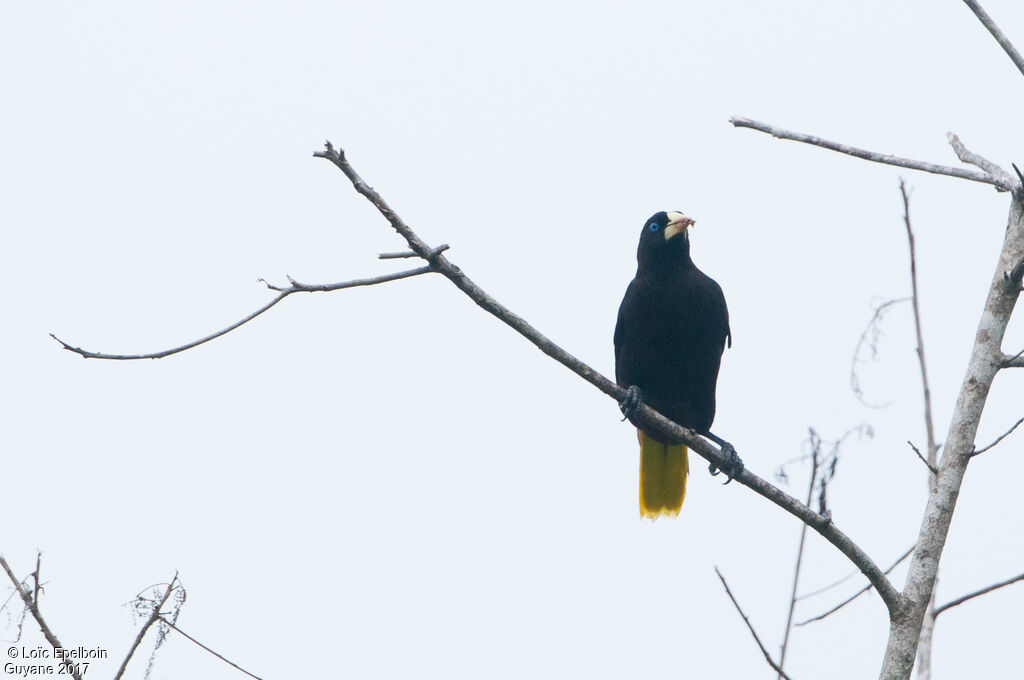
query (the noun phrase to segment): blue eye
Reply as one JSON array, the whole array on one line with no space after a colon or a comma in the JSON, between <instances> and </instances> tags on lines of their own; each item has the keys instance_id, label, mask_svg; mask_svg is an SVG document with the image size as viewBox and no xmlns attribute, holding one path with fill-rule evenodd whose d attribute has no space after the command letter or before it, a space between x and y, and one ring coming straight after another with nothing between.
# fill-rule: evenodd
<instances>
[{"instance_id":1,"label":"blue eye","mask_svg":"<svg viewBox=\"0 0 1024 680\"><path fill-rule=\"evenodd\" d=\"M657 232L659 228L659 227L658 223L654 222L656 223L651 223L648 228L652 232Z\"/></svg>"}]
</instances>

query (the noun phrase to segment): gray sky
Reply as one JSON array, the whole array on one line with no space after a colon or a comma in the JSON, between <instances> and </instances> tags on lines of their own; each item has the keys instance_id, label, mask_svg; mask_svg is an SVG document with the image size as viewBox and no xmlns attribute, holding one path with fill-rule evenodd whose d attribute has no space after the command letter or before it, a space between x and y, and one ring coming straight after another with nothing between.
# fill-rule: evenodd
<instances>
[{"instance_id":1,"label":"gray sky","mask_svg":"<svg viewBox=\"0 0 1024 680\"><path fill-rule=\"evenodd\" d=\"M4 10L0 33L6 105L2 108L5 309L0 550L23 575L44 551L44 612L64 643L106 647L113 658L94 672L110 678L136 631L124 601L178 569L190 595L179 622L186 631L262 677L416 678L771 677L713 573L717 564L772 650L780 643L800 525L738 484L722 488L696 459L686 503L678 520L641 521L637 509L637 445L612 402L487 315L438 276L291 300L226 338L170 359L129 363L84 361L59 349L48 332L93 350L142 353L177 345L227 325L270 299L255 279L331 282L398 270L406 263L375 259L403 244L334 166L310 156L327 138L346 149L354 166L430 244L451 243L450 257L484 288L582 360L611 376L613 324L645 218L659 209L680 209L695 217L693 257L725 289L735 341L723 360L716 427L762 477L803 451L809 425L830 439L867 422L876 437L846 442L830 497L836 523L885 566L916 537L925 496L925 470L904 442L925 444L909 307L888 315L878 363L863 367L862 384L881 410L864 408L849 391L850 355L874 304L910 290L897 177L912 185L924 322L939 440L944 437L1005 225L1008 198L983 185L875 165L728 125L735 114L885 152L956 165L945 131L1001 165L1024 161L1024 80L962 2L517 3L485 9L475 3L19 3ZM938 588L942 602L1024 570L1024 520L1016 508L1024 434L972 463L953 525ZM1004 676L1019 644L1023 586L943 614L936 634L936 678ZM794 677L874 678L885 643L887 616L878 598L866 596L825 622L795 630L787 665ZM153 677L242 677L178 636L159 655ZM978 439L986 444L1021 416L1022 375L999 376ZM852 565L815 536L807 548L804 592L847 574ZM984 7L1024 48L1024 4L987 0ZM797 619L817 614L862 585L852 578L844 587L800 604ZM1024 347L1024 323L1013 321L1005 349ZM788 491L804 496L807 468L796 465Z\"/></svg>"}]
</instances>

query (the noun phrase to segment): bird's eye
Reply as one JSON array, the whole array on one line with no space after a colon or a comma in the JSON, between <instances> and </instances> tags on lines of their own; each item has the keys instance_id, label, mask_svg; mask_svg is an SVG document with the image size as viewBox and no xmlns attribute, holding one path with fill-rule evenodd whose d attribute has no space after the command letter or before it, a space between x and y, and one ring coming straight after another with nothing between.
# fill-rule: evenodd
<instances>
[{"instance_id":1,"label":"bird's eye","mask_svg":"<svg viewBox=\"0 0 1024 680\"><path fill-rule=\"evenodd\" d=\"M658 223L651 223L648 228L652 232L657 232L659 228L659 227Z\"/></svg>"}]
</instances>

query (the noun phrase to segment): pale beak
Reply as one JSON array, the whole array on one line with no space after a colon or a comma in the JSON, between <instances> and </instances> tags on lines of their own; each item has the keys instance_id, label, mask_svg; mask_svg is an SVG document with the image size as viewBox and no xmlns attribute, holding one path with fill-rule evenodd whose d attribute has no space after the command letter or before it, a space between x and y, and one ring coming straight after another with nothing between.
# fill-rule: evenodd
<instances>
[{"instance_id":1,"label":"pale beak","mask_svg":"<svg viewBox=\"0 0 1024 680\"><path fill-rule=\"evenodd\" d=\"M679 234L684 232L689 227L695 224L695 220L678 212L669 212L667 225L664 231L664 237L666 241Z\"/></svg>"}]
</instances>

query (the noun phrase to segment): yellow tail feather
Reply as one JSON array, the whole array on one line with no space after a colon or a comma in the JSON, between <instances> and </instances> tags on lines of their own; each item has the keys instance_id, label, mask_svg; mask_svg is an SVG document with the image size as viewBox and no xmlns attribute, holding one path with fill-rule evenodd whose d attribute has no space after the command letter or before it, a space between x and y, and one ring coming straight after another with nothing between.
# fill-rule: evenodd
<instances>
[{"instance_id":1,"label":"yellow tail feather","mask_svg":"<svg viewBox=\"0 0 1024 680\"><path fill-rule=\"evenodd\" d=\"M641 447L640 490L639 494L641 515L654 519L661 515L674 516L678 514L684 500L688 470L688 448L684 445L667 445L656 441L641 431L640 435Z\"/></svg>"}]
</instances>

